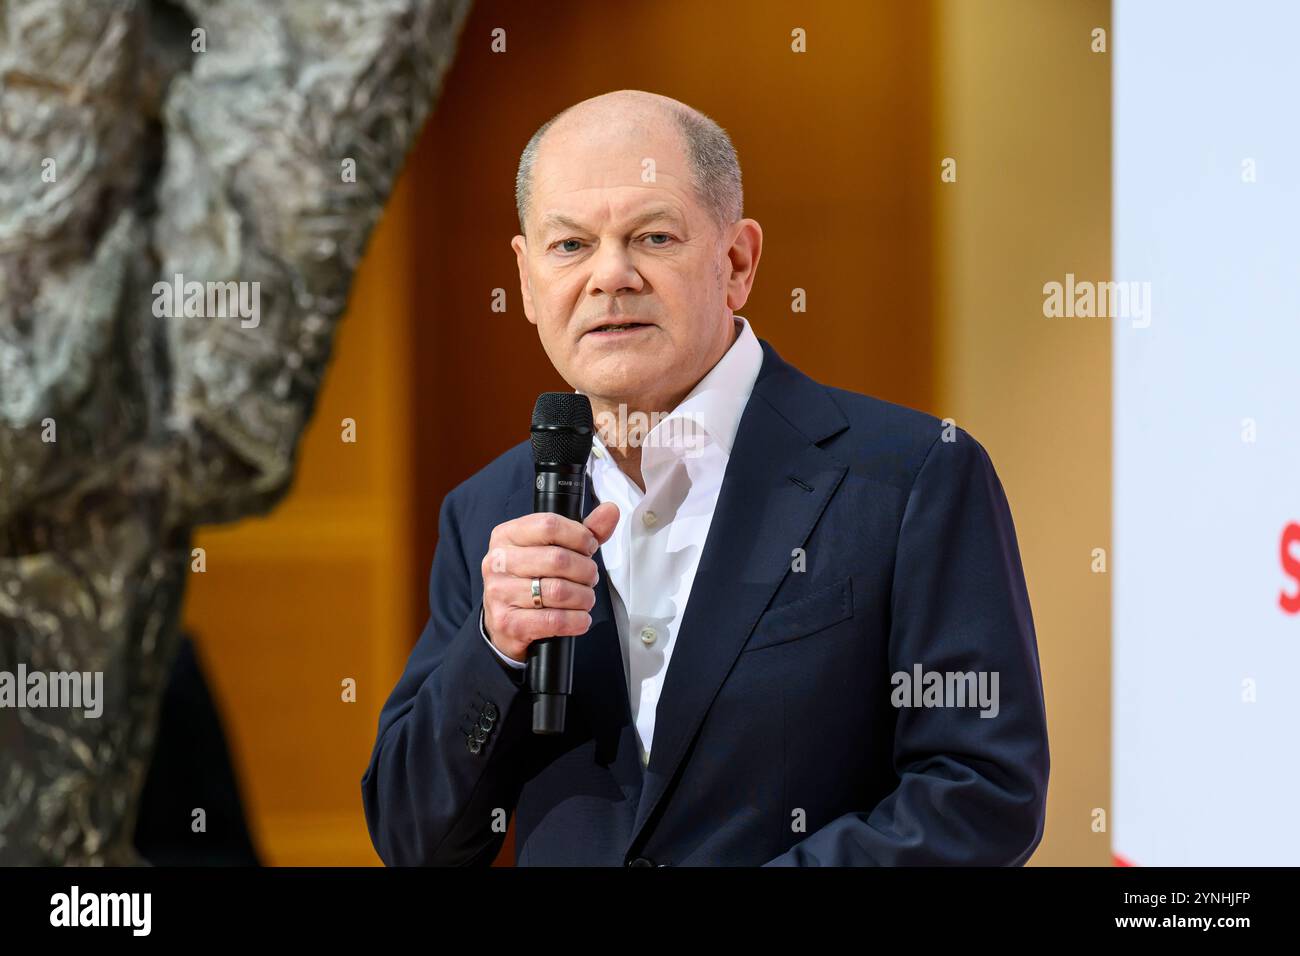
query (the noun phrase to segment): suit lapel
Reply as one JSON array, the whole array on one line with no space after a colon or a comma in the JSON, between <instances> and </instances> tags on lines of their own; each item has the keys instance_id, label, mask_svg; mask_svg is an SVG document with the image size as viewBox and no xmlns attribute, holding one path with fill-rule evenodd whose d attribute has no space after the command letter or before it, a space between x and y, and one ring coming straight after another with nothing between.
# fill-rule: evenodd
<instances>
[{"instance_id":1,"label":"suit lapel","mask_svg":"<svg viewBox=\"0 0 1300 956\"><path fill-rule=\"evenodd\" d=\"M685 753L740 650L792 564L792 549L803 546L848 468L816 443L846 428L847 422L824 388L783 361L765 340L759 340L765 352L761 370L742 416L685 612L679 627L657 709L651 752L629 849L635 845L680 766Z\"/></svg>"}]
</instances>

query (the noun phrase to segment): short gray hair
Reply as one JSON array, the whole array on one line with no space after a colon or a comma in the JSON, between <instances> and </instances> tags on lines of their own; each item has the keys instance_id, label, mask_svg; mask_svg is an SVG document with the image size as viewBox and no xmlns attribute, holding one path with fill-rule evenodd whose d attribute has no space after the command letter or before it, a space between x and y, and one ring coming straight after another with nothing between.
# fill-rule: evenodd
<instances>
[{"instance_id":1,"label":"short gray hair","mask_svg":"<svg viewBox=\"0 0 1300 956\"><path fill-rule=\"evenodd\" d=\"M743 193L740 167L736 152L726 131L707 115L681 104L672 103L667 106L684 141L698 199L720 229L743 218ZM515 187L517 212L521 233L526 233L525 224L530 208L533 171L541 141L551 126L574 107L569 107L542 124L532 136L522 152L517 172Z\"/></svg>"}]
</instances>

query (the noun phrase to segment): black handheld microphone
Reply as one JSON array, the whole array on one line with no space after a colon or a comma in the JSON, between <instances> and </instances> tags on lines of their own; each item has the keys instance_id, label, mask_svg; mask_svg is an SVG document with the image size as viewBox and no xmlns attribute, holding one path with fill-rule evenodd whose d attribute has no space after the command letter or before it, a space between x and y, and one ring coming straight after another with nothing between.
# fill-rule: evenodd
<instances>
[{"instance_id":1,"label":"black handheld microphone","mask_svg":"<svg viewBox=\"0 0 1300 956\"><path fill-rule=\"evenodd\" d=\"M530 435L535 466L534 512L554 513L581 522L586 483L586 466L593 443L594 426L592 409L588 396L576 393L550 392L539 395L533 411ZM534 640L527 649L527 684L533 695L533 732L539 734L558 734L564 731L567 700L572 688L574 635L567 635Z\"/></svg>"}]
</instances>

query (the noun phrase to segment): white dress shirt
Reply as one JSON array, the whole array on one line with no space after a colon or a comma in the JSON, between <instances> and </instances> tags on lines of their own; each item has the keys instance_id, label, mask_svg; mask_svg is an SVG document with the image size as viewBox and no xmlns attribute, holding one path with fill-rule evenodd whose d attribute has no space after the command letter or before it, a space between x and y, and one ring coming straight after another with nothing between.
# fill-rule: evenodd
<instances>
[{"instance_id":1,"label":"white dress shirt","mask_svg":"<svg viewBox=\"0 0 1300 956\"><path fill-rule=\"evenodd\" d=\"M601 547L613 612L620 638L631 713L637 729L643 766L648 763L658 701L712 518L739 423L760 370L763 350L745 317L732 316L739 334L729 349L673 411L655 423L641 439L644 492L618 466L597 434L586 469L597 502L615 501L619 508L619 521L612 535ZM488 639L480 618L483 638L503 662L519 670L527 666L501 653Z\"/></svg>"}]
</instances>

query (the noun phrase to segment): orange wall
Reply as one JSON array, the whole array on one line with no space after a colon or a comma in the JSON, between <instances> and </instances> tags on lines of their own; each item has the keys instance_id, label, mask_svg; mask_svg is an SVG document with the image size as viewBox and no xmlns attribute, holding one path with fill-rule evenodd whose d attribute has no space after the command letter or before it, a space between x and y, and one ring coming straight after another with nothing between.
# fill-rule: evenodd
<instances>
[{"instance_id":1,"label":"orange wall","mask_svg":"<svg viewBox=\"0 0 1300 956\"><path fill-rule=\"evenodd\" d=\"M934 177L937 292L936 376L940 412L968 430L988 449L1011 504L1037 631L1049 725L1051 768L1046 832L1033 864L1109 865L1109 832L1093 829L1095 809L1110 810L1110 580L1092 569L1093 548L1110 549L1110 325L1104 320L1049 320L1043 316L1043 285L1070 272L1102 282L1110 277L1110 55L1091 52L1091 31L1098 26L1110 33L1110 8L1105 0L1041 3L1034 0L943 0L935 17L937 63ZM956 183L938 183L938 163L947 155L958 160Z\"/></svg>"}]
</instances>

